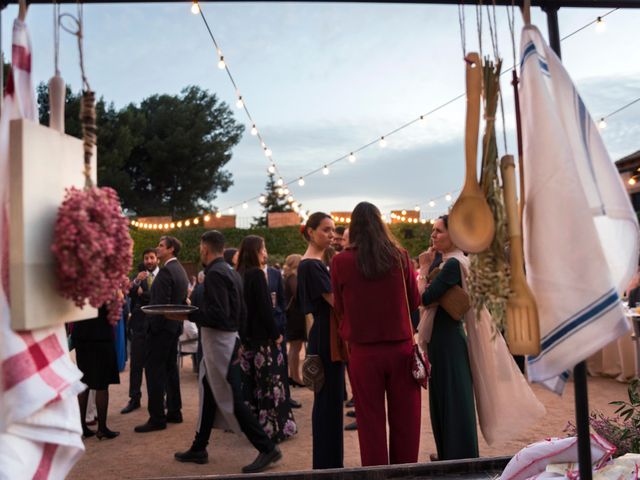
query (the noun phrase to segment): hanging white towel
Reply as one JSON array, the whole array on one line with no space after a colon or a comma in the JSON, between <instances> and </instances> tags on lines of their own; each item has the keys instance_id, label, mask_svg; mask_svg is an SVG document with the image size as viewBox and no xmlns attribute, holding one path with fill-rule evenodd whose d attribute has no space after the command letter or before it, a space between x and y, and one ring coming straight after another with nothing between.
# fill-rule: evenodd
<instances>
[{"instance_id":1,"label":"hanging white towel","mask_svg":"<svg viewBox=\"0 0 640 480\"><path fill-rule=\"evenodd\" d=\"M618 295L625 288L637 265L639 249L638 222L618 173L610 159L597 129L561 61L549 47L536 27L528 26L523 29L521 44L521 78L520 97L524 152L525 203L524 220L525 257L528 281L537 300L540 320L542 349L540 354L527 360L530 380L542 382L560 394L568 377L568 370L629 330Z\"/></svg>"},{"instance_id":2,"label":"hanging white towel","mask_svg":"<svg viewBox=\"0 0 640 480\"><path fill-rule=\"evenodd\" d=\"M77 394L85 388L80 381L82 374L70 359L64 327L48 328L32 331L14 332L10 326L10 311L8 303L8 227L9 177L8 173L9 123L12 119L27 118L37 122L34 91L31 80L31 49L26 25L17 19L13 26L12 71L8 78L0 124L0 274L0 405L0 479L60 479L65 477L85 449L82 442Z\"/></svg>"}]
</instances>

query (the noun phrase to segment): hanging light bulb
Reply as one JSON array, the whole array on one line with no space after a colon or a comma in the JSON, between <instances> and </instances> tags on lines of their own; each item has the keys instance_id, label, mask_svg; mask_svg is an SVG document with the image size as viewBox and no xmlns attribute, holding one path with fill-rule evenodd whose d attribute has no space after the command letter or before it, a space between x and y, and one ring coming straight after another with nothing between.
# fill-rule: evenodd
<instances>
[{"instance_id":1,"label":"hanging light bulb","mask_svg":"<svg viewBox=\"0 0 640 480\"><path fill-rule=\"evenodd\" d=\"M232 207L228 209L228 211L229 215L233 215L235 213L233 208Z\"/></svg>"},{"instance_id":2,"label":"hanging light bulb","mask_svg":"<svg viewBox=\"0 0 640 480\"><path fill-rule=\"evenodd\" d=\"M299 210L299 208L297 204L295 203L293 203L292 206L293 211L297 213Z\"/></svg>"},{"instance_id":3,"label":"hanging light bulb","mask_svg":"<svg viewBox=\"0 0 640 480\"><path fill-rule=\"evenodd\" d=\"M287 198L287 202L289 203L293 203L294 199L292 196L288 196Z\"/></svg>"},{"instance_id":4,"label":"hanging light bulb","mask_svg":"<svg viewBox=\"0 0 640 480\"><path fill-rule=\"evenodd\" d=\"M258 132L257 127L256 129L255 123L253 126L252 124L251 132L250 130L251 135L256 136Z\"/></svg>"},{"instance_id":5,"label":"hanging light bulb","mask_svg":"<svg viewBox=\"0 0 640 480\"><path fill-rule=\"evenodd\" d=\"M272 174L276 172L275 164L271 163L269 167L268 168L268 172Z\"/></svg>"},{"instance_id":6,"label":"hanging light bulb","mask_svg":"<svg viewBox=\"0 0 640 480\"><path fill-rule=\"evenodd\" d=\"M354 163L356 161L356 157L353 152L351 152L348 157L349 162Z\"/></svg>"},{"instance_id":7,"label":"hanging light bulb","mask_svg":"<svg viewBox=\"0 0 640 480\"><path fill-rule=\"evenodd\" d=\"M418 205L417 204L414 208L415 211L418 212L420 211L420 206Z\"/></svg>"},{"instance_id":8,"label":"hanging light bulb","mask_svg":"<svg viewBox=\"0 0 640 480\"><path fill-rule=\"evenodd\" d=\"M426 123L426 119L424 115L420 115L419 120L420 121L418 121L420 125L425 125Z\"/></svg>"},{"instance_id":9,"label":"hanging light bulb","mask_svg":"<svg viewBox=\"0 0 640 480\"><path fill-rule=\"evenodd\" d=\"M207 222L209 222L210 218L210 215L205 215L204 217L204 221Z\"/></svg>"},{"instance_id":10,"label":"hanging light bulb","mask_svg":"<svg viewBox=\"0 0 640 480\"><path fill-rule=\"evenodd\" d=\"M259 200L258 198L259 202L260 203L262 204L266 202L266 198L265 195L260 195Z\"/></svg>"},{"instance_id":11,"label":"hanging light bulb","mask_svg":"<svg viewBox=\"0 0 640 480\"><path fill-rule=\"evenodd\" d=\"M286 186L283 191L284 193L284 195L289 195L290 191Z\"/></svg>"},{"instance_id":12,"label":"hanging light bulb","mask_svg":"<svg viewBox=\"0 0 640 480\"><path fill-rule=\"evenodd\" d=\"M387 146L387 142L384 137L383 135L380 139L379 144L380 147L383 148Z\"/></svg>"},{"instance_id":13,"label":"hanging light bulb","mask_svg":"<svg viewBox=\"0 0 640 480\"><path fill-rule=\"evenodd\" d=\"M242 97L243 96L239 96L237 101L236 103L236 107L240 109L244 107L244 103Z\"/></svg>"},{"instance_id":14,"label":"hanging light bulb","mask_svg":"<svg viewBox=\"0 0 640 480\"><path fill-rule=\"evenodd\" d=\"M248 203L246 201L242 204L242 208L244 209L247 209L248 207Z\"/></svg>"},{"instance_id":15,"label":"hanging light bulb","mask_svg":"<svg viewBox=\"0 0 640 480\"><path fill-rule=\"evenodd\" d=\"M447 194L445 197L445 198L447 202L451 202L452 198L452 195L451 194Z\"/></svg>"},{"instance_id":16,"label":"hanging light bulb","mask_svg":"<svg viewBox=\"0 0 640 480\"><path fill-rule=\"evenodd\" d=\"M605 129L607 126L607 124L605 119L604 117L600 119L598 123L598 128L601 130Z\"/></svg>"},{"instance_id":17,"label":"hanging light bulb","mask_svg":"<svg viewBox=\"0 0 640 480\"><path fill-rule=\"evenodd\" d=\"M636 184L637 182L637 181L635 177L631 177L628 181L628 184L632 186Z\"/></svg>"},{"instance_id":18,"label":"hanging light bulb","mask_svg":"<svg viewBox=\"0 0 640 480\"><path fill-rule=\"evenodd\" d=\"M433 208L433 206L434 208L436 204L435 201L431 200L429 203L429 207Z\"/></svg>"},{"instance_id":19,"label":"hanging light bulb","mask_svg":"<svg viewBox=\"0 0 640 480\"><path fill-rule=\"evenodd\" d=\"M304 186L305 184L305 179L304 181L303 177L300 177L298 181L298 185L300 186Z\"/></svg>"},{"instance_id":20,"label":"hanging light bulb","mask_svg":"<svg viewBox=\"0 0 640 480\"><path fill-rule=\"evenodd\" d=\"M401 216L405 216L407 213L407 211L406 210L402 210L401 214L403 215Z\"/></svg>"},{"instance_id":21,"label":"hanging light bulb","mask_svg":"<svg viewBox=\"0 0 640 480\"><path fill-rule=\"evenodd\" d=\"M328 175L330 172L329 167L325 165L322 170L322 172L324 175Z\"/></svg>"},{"instance_id":22,"label":"hanging light bulb","mask_svg":"<svg viewBox=\"0 0 640 480\"><path fill-rule=\"evenodd\" d=\"M171 223L170 226L171 229L174 229L175 227L175 223Z\"/></svg>"},{"instance_id":23,"label":"hanging light bulb","mask_svg":"<svg viewBox=\"0 0 640 480\"><path fill-rule=\"evenodd\" d=\"M284 185L284 181L283 181L282 177L279 177L276 183L278 186L282 186Z\"/></svg>"},{"instance_id":24,"label":"hanging light bulb","mask_svg":"<svg viewBox=\"0 0 640 480\"><path fill-rule=\"evenodd\" d=\"M164 228L166 231L169 227L169 224L167 223L164 224Z\"/></svg>"},{"instance_id":25,"label":"hanging light bulb","mask_svg":"<svg viewBox=\"0 0 640 480\"><path fill-rule=\"evenodd\" d=\"M182 222L180 221L178 222L176 223L178 224L176 224L178 228L181 228L182 226Z\"/></svg>"},{"instance_id":26,"label":"hanging light bulb","mask_svg":"<svg viewBox=\"0 0 640 480\"><path fill-rule=\"evenodd\" d=\"M601 17L597 17L596 22L596 32L599 33L604 33L606 30L606 25L604 19Z\"/></svg>"},{"instance_id":27,"label":"hanging light bulb","mask_svg":"<svg viewBox=\"0 0 640 480\"><path fill-rule=\"evenodd\" d=\"M431 219L430 222L431 225L435 224L435 220L433 219Z\"/></svg>"},{"instance_id":28,"label":"hanging light bulb","mask_svg":"<svg viewBox=\"0 0 640 480\"><path fill-rule=\"evenodd\" d=\"M193 223L196 225L200 224L199 223L199 218L194 218Z\"/></svg>"},{"instance_id":29,"label":"hanging light bulb","mask_svg":"<svg viewBox=\"0 0 640 480\"><path fill-rule=\"evenodd\" d=\"M191 223L190 220L186 220L184 223L186 227L190 226Z\"/></svg>"},{"instance_id":30,"label":"hanging light bulb","mask_svg":"<svg viewBox=\"0 0 640 480\"><path fill-rule=\"evenodd\" d=\"M222 70L225 69L226 65L225 61L224 60L224 56L221 56L219 57L218 68Z\"/></svg>"},{"instance_id":31,"label":"hanging light bulb","mask_svg":"<svg viewBox=\"0 0 640 480\"><path fill-rule=\"evenodd\" d=\"M217 211L215 215L216 217L217 218L221 218L222 214L219 210L218 213Z\"/></svg>"},{"instance_id":32,"label":"hanging light bulb","mask_svg":"<svg viewBox=\"0 0 640 480\"><path fill-rule=\"evenodd\" d=\"M278 188L276 191L276 192L278 196L282 196L284 195L284 191L283 188Z\"/></svg>"},{"instance_id":33,"label":"hanging light bulb","mask_svg":"<svg viewBox=\"0 0 640 480\"><path fill-rule=\"evenodd\" d=\"M195 0L194 0L191 7L191 13L195 15L199 14L200 12L200 8L198 2Z\"/></svg>"},{"instance_id":34,"label":"hanging light bulb","mask_svg":"<svg viewBox=\"0 0 640 480\"><path fill-rule=\"evenodd\" d=\"M419 221L423 224L426 224L427 220L426 219L422 219Z\"/></svg>"},{"instance_id":35,"label":"hanging light bulb","mask_svg":"<svg viewBox=\"0 0 640 480\"><path fill-rule=\"evenodd\" d=\"M265 147L264 152L266 156L270 158L272 155L272 153L271 149ZM275 170L275 167L274 168Z\"/></svg>"}]
</instances>

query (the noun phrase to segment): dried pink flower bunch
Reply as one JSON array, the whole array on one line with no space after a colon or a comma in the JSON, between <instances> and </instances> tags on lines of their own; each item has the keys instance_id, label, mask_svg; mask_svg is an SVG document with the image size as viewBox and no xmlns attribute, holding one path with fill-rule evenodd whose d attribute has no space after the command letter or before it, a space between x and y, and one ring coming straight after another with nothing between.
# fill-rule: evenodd
<instances>
[{"instance_id":1,"label":"dried pink flower bunch","mask_svg":"<svg viewBox=\"0 0 640 480\"><path fill-rule=\"evenodd\" d=\"M95 307L107 304L109 322L115 324L120 318L124 300L118 292L126 288L128 284L127 274L131 266L133 242L129 234L128 223L122 212L119 197L115 190L107 187L99 188L93 187L82 190L73 187L66 190L65 198L58 211L55 227L52 249L57 262L56 269L59 285L59 290L64 298L68 298L81 308L86 302Z\"/></svg>"}]
</instances>

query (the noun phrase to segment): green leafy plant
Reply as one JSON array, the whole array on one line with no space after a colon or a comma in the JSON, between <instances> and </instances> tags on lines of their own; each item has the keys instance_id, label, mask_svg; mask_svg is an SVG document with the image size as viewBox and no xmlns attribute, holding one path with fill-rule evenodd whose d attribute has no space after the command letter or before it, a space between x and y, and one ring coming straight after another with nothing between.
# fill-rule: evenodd
<instances>
[{"instance_id":1,"label":"green leafy plant","mask_svg":"<svg viewBox=\"0 0 640 480\"><path fill-rule=\"evenodd\" d=\"M640 453L640 379L635 379L628 385L628 395L629 401L614 401L609 403L617 407L615 413L618 417L609 417L598 411L592 412L589 419L591 429L617 447L614 457L621 456L627 453ZM576 435L576 426L570 421L564 431L571 435Z\"/></svg>"}]
</instances>

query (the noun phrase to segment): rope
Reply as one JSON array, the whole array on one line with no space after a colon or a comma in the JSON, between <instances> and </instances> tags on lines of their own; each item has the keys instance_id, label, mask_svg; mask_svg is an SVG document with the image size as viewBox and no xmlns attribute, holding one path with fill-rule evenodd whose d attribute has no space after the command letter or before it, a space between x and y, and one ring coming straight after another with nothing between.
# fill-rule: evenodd
<instances>
[{"instance_id":1,"label":"rope","mask_svg":"<svg viewBox=\"0 0 640 480\"><path fill-rule=\"evenodd\" d=\"M77 37L78 43L80 67L83 86L83 91L80 108L80 117L83 135L84 164L85 188L90 188L94 186L91 176L91 160L94 148L97 142L96 110L95 105L95 92L92 91L85 73L84 62L83 39L83 8L82 4L78 3L78 12L77 17L67 13L60 15L60 26L69 33ZM62 22L62 18L69 18L75 25L75 29L66 27Z\"/></svg>"},{"instance_id":2,"label":"rope","mask_svg":"<svg viewBox=\"0 0 640 480\"><path fill-rule=\"evenodd\" d=\"M466 35L465 22L464 5L458 3L458 16L460 29L461 45L463 53L463 58L466 58Z\"/></svg>"}]
</instances>

